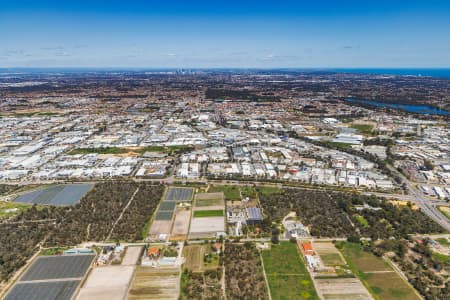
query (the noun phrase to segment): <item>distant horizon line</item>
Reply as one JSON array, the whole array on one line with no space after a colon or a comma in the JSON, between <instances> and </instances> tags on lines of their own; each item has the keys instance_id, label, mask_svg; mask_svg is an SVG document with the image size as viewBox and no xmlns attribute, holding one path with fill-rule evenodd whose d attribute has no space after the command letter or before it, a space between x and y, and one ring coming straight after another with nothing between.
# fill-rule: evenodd
<instances>
[{"instance_id":1,"label":"distant horizon line","mask_svg":"<svg viewBox=\"0 0 450 300\"><path fill-rule=\"evenodd\" d=\"M280 74L284 73L316 73L325 72L341 74L357 74L362 75L385 76L417 77L438 78L450 79L450 67L423 67L419 68L409 67L323 67L274 67L270 68L254 67L0 67L0 78L13 74L23 75L38 74L54 74L59 73L67 75L81 73L107 73L122 72L149 73L186 72L222 72L231 74L236 73L245 73L254 74L267 72L271 72Z\"/></svg>"},{"instance_id":2,"label":"distant horizon line","mask_svg":"<svg viewBox=\"0 0 450 300\"><path fill-rule=\"evenodd\" d=\"M207 70L221 69L228 70L232 69L253 70L345 70L343 69L352 70L365 70L369 69L378 70L450 70L450 66L446 67L369 67L371 66L365 67L224 67L226 66L218 67L188 67L184 66L176 67L140 67L128 66L124 67L114 66L79 66L81 67L73 66L66 66L44 67L1 67L0 65L0 70L13 69L116 69L125 70L129 69L150 70L175 70L184 69Z\"/></svg>"}]
</instances>

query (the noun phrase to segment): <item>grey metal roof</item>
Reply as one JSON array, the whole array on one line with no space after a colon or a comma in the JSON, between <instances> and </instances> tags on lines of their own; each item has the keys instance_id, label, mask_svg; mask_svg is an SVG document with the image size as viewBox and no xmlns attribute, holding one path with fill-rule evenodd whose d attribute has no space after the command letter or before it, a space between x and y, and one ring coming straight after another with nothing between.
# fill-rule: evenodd
<instances>
[{"instance_id":1,"label":"grey metal roof","mask_svg":"<svg viewBox=\"0 0 450 300\"><path fill-rule=\"evenodd\" d=\"M260 209L255 207L250 207L252 208L247 208L247 213L248 219L257 220L262 220L263 218Z\"/></svg>"}]
</instances>

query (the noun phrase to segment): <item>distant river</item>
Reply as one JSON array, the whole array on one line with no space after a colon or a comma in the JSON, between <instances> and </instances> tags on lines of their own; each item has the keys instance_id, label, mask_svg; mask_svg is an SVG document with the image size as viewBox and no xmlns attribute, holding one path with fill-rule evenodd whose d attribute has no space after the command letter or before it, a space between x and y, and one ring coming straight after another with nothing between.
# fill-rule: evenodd
<instances>
[{"instance_id":1,"label":"distant river","mask_svg":"<svg viewBox=\"0 0 450 300\"><path fill-rule=\"evenodd\" d=\"M401 110L413 113L423 114L446 115L450 115L450 111L443 110L438 108L426 105L403 104L393 103L386 103L373 100L365 99L346 98L346 101L356 103L372 105L377 107L390 108Z\"/></svg>"}]
</instances>

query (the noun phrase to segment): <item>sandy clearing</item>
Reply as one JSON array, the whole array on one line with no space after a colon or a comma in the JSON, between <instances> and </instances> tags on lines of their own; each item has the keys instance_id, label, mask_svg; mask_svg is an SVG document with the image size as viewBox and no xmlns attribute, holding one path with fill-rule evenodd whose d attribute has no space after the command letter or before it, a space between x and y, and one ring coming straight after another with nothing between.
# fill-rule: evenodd
<instances>
[{"instance_id":1,"label":"sandy clearing","mask_svg":"<svg viewBox=\"0 0 450 300\"><path fill-rule=\"evenodd\" d=\"M204 249L203 245L191 245L184 247L185 264L185 268L187 269L195 272L202 271L203 267Z\"/></svg>"},{"instance_id":2,"label":"sandy clearing","mask_svg":"<svg viewBox=\"0 0 450 300\"><path fill-rule=\"evenodd\" d=\"M195 199L198 200L206 200L210 199L215 200L223 200L224 196L223 197L223 192L217 192L213 193L199 193L195 195Z\"/></svg>"},{"instance_id":3,"label":"sandy clearing","mask_svg":"<svg viewBox=\"0 0 450 300\"><path fill-rule=\"evenodd\" d=\"M323 279L318 278L314 279L317 289L318 294L322 296L322 298L329 299L362 299L360 300L372 299L369 293L359 279L355 278L341 278Z\"/></svg>"},{"instance_id":4,"label":"sandy clearing","mask_svg":"<svg viewBox=\"0 0 450 300\"><path fill-rule=\"evenodd\" d=\"M80 290L77 299L82 300L94 300L98 299L113 300L125 299L128 288L133 275L134 270L134 266L109 266L105 267L100 267L92 269L92 270L83 286Z\"/></svg>"},{"instance_id":5,"label":"sandy clearing","mask_svg":"<svg viewBox=\"0 0 450 300\"><path fill-rule=\"evenodd\" d=\"M193 207L194 212L195 211L214 210L224 210L224 205L212 205L210 206L205 206L197 207Z\"/></svg>"},{"instance_id":6,"label":"sandy clearing","mask_svg":"<svg viewBox=\"0 0 450 300\"><path fill-rule=\"evenodd\" d=\"M153 236L158 236L161 234L169 234L171 229L172 223L172 221L170 220L155 220L152 224L150 230L150 235Z\"/></svg>"},{"instance_id":7,"label":"sandy clearing","mask_svg":"<svg viewBox=\"0 0 450 300\"><path fill-rule=\"evenodd\" d=\"M122 260L122 265L136 265L137 262L139 258L139 256L142 250L142 247L136 246L128 247L127 248L125 255Z\"/></svg>"},{"instance_id":8,"label":"sandy clearing","mask_svg":"<svg viewBox=\"0 0 450 300\"><path fill-rule=\"evenodd\" d=\"M193 238L200 238L206 236L215 236L215 233L220 232L225 232L225 221L224 217L203 217L201 218L192 218L189 232L189 236Z\"/></svg>"},{"instance_id":9,"label":"sandy clearing","mask_svg":"<svg viewBox=\"0 0 450 300\"><path fill-rule=\"evenodd\" d=\"M178 210L176 213L172 231L173 236L174 235L185 235L188 233L189 229L189 225L191 213L189 210Z\"/></svg>"}]
</instances>

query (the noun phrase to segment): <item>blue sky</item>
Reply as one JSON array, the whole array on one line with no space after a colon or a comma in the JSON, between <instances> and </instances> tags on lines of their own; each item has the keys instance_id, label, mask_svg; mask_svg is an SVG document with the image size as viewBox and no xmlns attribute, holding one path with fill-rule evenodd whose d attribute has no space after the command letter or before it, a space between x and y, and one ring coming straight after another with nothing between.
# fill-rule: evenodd
<instances>
[{"instance_id":1,"label":"blue sky","mask_svg":"<svg viewBox=\"0 0 450 300\"><path fill-rule=\"evenodd\" d=\"M178 1L115 1L69 1L8 1L0 0L0 67L139 67L146 68L209 67L254 67L258 68L295 67L305 68L314 67L326 68L347 67L410 67L450 67L450 1L417 1L413 0L405 1L348 1L344 0L328 1L268 1L260 0L196 1L192 0Z\"/></svg>"}]
</instances>

